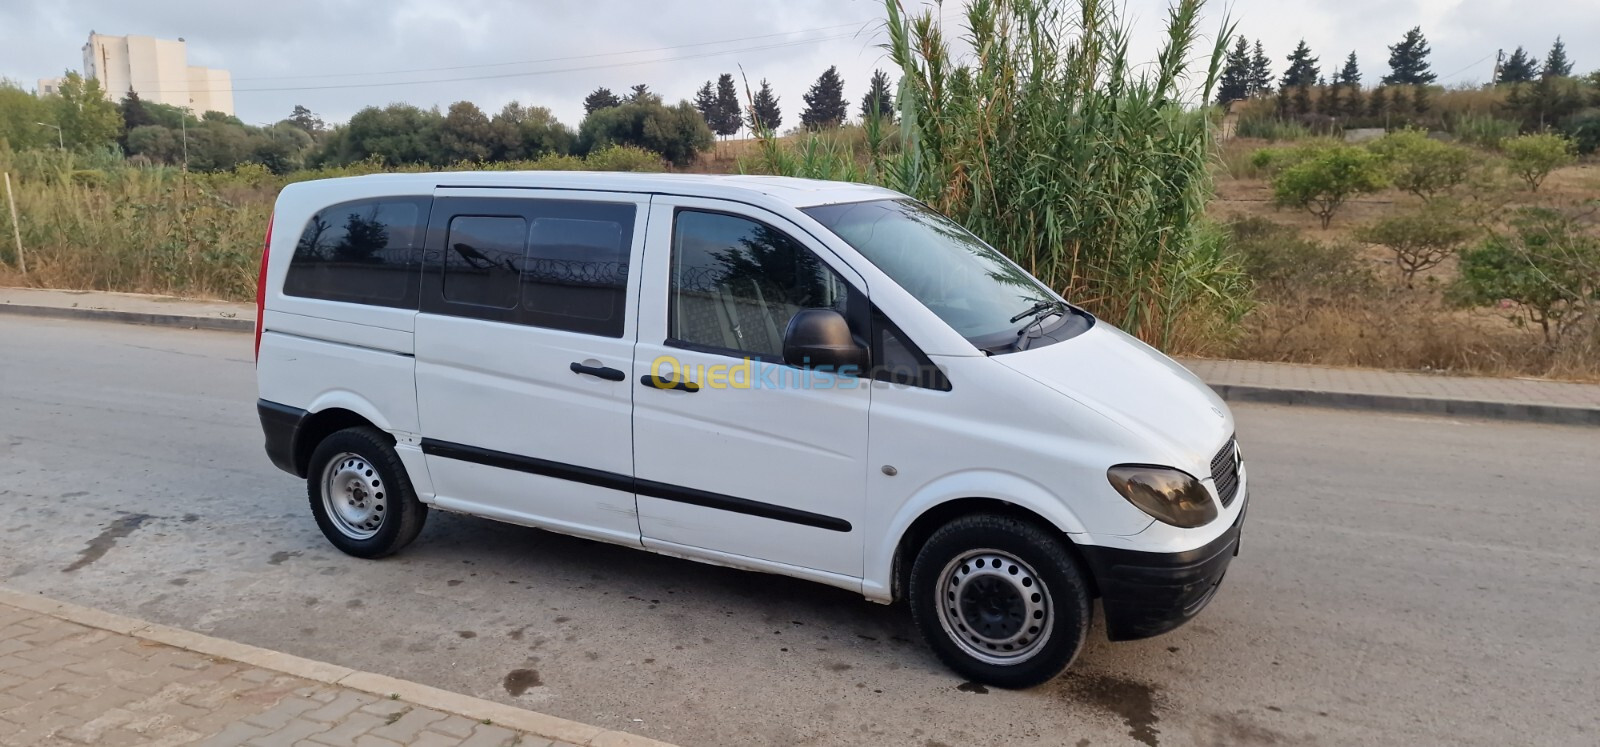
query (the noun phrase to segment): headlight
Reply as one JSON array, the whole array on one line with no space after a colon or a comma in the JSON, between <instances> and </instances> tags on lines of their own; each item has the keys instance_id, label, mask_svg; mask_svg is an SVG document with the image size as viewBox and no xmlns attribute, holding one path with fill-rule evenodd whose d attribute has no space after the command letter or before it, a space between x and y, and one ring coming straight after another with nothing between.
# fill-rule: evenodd
<instances>
[{"instance_id":1,"label":"headlight","mask_svg":"<svg viewBox=\"0 0 1600 747\"><path fill-rule=\"evenodd\" d=\"M1185 472L1171 468L1142 465L1118 465L1110 468L1107 473L1110 483L1118 493L1137 507L1158 520L1181 528L1191 528L1203 526L1218 517L1216 505L1200 481Z\"/></svg>"}]
</instances>

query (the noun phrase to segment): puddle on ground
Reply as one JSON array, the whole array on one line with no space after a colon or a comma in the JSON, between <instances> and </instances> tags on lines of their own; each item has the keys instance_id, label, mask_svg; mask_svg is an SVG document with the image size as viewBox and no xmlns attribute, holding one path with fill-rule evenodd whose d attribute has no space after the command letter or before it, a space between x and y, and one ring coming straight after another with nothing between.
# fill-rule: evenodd
<instances>
[{"instance_id":1,"label":"puddle on ground","mask_svg":"<svg viewBox=\"0 0 1600 747\"><path fill-rule=\"evenodd\" d=\"M144 514L127 514L114 520L97 536L89 541L84 549L80 551L79 558L67 567L62 569L63 572L74 572L95 562L101 558L116 544L117 540L128 536L145 522L154 517Z\"/></svg>"},{"instance_id":2,"label":"puddle on ground","mask_svg":"<svg viewBox=\"0 0 1600 747\"><path fill-rule=\"evenodd\" d=\"M1069 674L1064 678L1068 688L1067 695L1074 700L1088 704L1118 716L1129 729L1128 735L1148 747L1158 747L1160 730L1155 726L1161 719L1155 714L1156 688L1152 685L1107 674Z\"/></svg>"},{"instance_id":3,"label":"puddle on ground","mask_svg":"<svg viewBox=\"0 0 1600 747\"><path fill-rule=\"evenodd\" d=\"M539 675L534 669L517 669L508 673L504 679L503 685L507 693L514 697L521 696L530 689L542 685Z\"/></svg>"},{"instance_id":4,"label":"puddle on ground","mask_svg":"<svg viewBox=\"0 0 1600 747\"><path fill-rule=\"evenodd\" d=\"M268 563L270 565L276 566L280 565L290 558L300 557L303 554L299 551L278 551L271 554Z\"/></svg>"}]
</instances>

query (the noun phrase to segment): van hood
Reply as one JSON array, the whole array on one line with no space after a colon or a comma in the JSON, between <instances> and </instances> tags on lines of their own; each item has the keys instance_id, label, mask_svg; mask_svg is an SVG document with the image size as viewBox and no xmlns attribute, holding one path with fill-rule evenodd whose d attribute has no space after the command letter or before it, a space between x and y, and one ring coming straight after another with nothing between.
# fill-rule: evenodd
<instances>
[{"instance_id":1,"label":"van hood","mask_svg":"<svg viewBox=\"0 0 1600 747\"><path fill-rule=\"evenodd\" d=\"M991 359L1048 387L1101 414L1139 436L1185 460L1180 467L1209 466L1209 460L1234 431L1234 418L1224 402L1200 379L1184 367L1149 346L1098 319L1089 330L1068 340L1029 350L995 356Z\"/></svg>"}]
</instances>

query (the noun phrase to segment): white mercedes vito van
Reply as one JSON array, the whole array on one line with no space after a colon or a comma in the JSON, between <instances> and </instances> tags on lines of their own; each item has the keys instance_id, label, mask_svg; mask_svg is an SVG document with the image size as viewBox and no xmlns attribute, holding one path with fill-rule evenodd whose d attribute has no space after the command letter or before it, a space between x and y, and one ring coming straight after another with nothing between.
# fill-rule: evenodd
<instances>
[{"instance_id":1,"label":"white mercedes vito van","mask_svg":"<svg viewBox=\"0 0 1600 747\"><path fill-rule=\"evenodd\" d=\"M378 175L291 184L279 196L262 261L256 338L260 417L272 463L306 481L311 511L329 542L350 555L375 559L416 539L430 508L465 513L737 568L788 575L857 591L874 602L906 601L924 637L944 663L972 680L1010 687L1037 685L1064 670L1082 647L1097 597L1113 641L1153 636L1182 624L1210 601L1237 547L1248 488L1228 409L1201 381L1163 355L1073 306L954 222L902 194L869 186L771 177L503 172Z\"/></svg>"}]
</instances>

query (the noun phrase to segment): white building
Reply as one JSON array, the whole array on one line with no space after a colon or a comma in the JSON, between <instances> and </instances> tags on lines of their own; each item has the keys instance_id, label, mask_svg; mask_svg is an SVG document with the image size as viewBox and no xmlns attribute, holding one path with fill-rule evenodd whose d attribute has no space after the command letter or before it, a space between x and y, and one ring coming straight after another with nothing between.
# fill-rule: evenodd
<instances>
[{"instance_id":1,"label":"white building","mask_svg":"<svg viewBox=\"0 0 1600 747\"><path fill-rule=\"evenodd\" d=\"M213 110L233 116L235 110L230 75L226 70L191 66L187 63L186 42L181 38L175 41L137 35L112 36L91 32L88 42L83 48L85 77L98 79L108 98L116 102L125 98L129 89L137 92L141 99L189 109L198 114ZM46 93L45 85L55 80L40 80L40 94Z\"/></svg>"}]
</instances>

